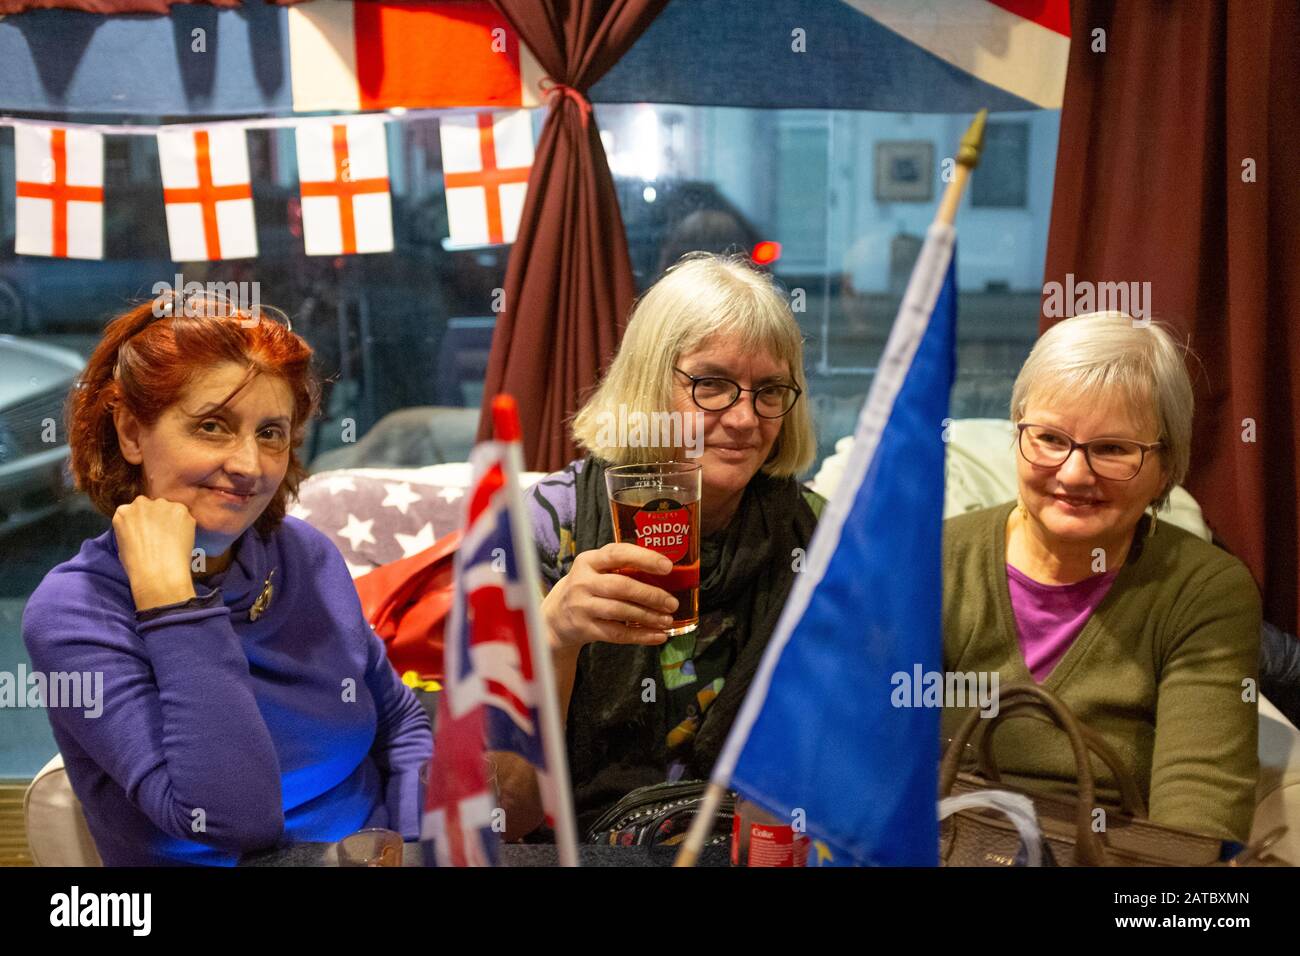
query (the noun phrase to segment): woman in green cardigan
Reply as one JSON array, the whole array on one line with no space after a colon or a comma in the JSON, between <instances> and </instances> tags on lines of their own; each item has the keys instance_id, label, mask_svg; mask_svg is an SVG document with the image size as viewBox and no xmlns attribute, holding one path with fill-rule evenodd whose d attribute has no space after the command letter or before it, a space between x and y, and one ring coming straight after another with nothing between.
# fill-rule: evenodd
<instances>
[{"instance_id":1,"label":"woman in green cardigan","mask_svg":"<svg viewBox=\"0 0 1300 956\"><path fill-rule=\"evenodd\" d=\"M1218 548L1157 518L1157 511L1187 474L1194 397L1180 350L1166 330L1119 313L1094 313L1062 321L1040 337L1014 384L1010 413L1017 426L1018 501L952 518L944 527L944 658L946 671L997 672L1001 685L1034 680L1057 695L1078 718L1105 737L1136 777L1153 821L1245 843L1251 829L1258 769L1256 688L1261 609L1255 582L1242 563ZM993 753L1005 779L1024 787L1074 795L1075 761L1064 734L1043 720L1009 719L997 732ZM1118 791L1108 770L1094 760L1100 803L1118 806ZM951 735L962 713L945 712L945 734Z\"/></svg>"}]
</instances>

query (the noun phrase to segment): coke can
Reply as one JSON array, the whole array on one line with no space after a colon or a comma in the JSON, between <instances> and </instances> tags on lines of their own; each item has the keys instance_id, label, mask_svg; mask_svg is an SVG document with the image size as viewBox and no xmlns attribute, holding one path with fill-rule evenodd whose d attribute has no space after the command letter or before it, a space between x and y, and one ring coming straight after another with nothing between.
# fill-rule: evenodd
<instances>
[{"instance_id":1,"label":"coke can","mask_svg":"<svg viewBox=\"0 0 1300 956\"><path fill-rule=\"evenodd\" d=\"M796 832L792 824L782 822L750 801L738 796L735 803L731 850L731 862L733 866L770 867L804 867L811 841L804 833Z\"/></svg>"}]
</instances>

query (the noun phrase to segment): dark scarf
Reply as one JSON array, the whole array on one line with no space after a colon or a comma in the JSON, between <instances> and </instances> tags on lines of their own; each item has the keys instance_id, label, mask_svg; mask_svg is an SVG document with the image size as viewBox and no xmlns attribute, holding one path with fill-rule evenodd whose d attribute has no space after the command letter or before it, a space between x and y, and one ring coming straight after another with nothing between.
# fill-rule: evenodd
<instances>
[{"instance_id":1,"label":"dark scarf","mask_svg":"<svg viewBox=\"0 0 1300 956\"><path fill-rule=\"evenodd\" d=\"M817 521L795 478L777 479L759 473L751 480L729 525L701 541L700 639L732 643L715 648L730 660L721 692L706 708L691 741L673 753L674 762L685 762L684 779L706 779L717 758L774 629L794 579L795 548L807 548ZM580 829L585 830L600 812L637 787L664 781L669 758L666 736L676 723L665 704L669 697L660 666L660 647L596 643L585 646L580 656L568 714L567 731L569 759ZM607 463L589 456L576 479L575 553L601 547L614 541L613 522L604 476Z\"/></svg>"}]
</instances>

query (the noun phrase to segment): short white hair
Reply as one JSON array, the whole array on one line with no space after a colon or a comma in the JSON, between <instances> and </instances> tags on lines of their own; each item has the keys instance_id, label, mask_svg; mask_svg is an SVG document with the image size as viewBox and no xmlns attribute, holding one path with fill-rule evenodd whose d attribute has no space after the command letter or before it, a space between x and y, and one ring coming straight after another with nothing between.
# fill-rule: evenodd
<instances>
[{"instance_id":1,"label":"short white hair","mask_svg":"<svg viewBox=\"0 0 1300 956\"><path fill-rule=\"evenodd\" d=\"M1137 419L1155 426L1168 481L1154 503L1162 507L1175 486L1183 483L1189 467L1194 404L1193 391L1184 358L1189 349L1179 344L1164 325L1154 322L1139 322L1124 312L1109 311L1079 315L1054 325L1038 339L1014 382L1010 408L1012 421L1019 423L1031 397L1049 403L1061 395L1110 399L1118 395Z\"/></svg>"}]
</instances>

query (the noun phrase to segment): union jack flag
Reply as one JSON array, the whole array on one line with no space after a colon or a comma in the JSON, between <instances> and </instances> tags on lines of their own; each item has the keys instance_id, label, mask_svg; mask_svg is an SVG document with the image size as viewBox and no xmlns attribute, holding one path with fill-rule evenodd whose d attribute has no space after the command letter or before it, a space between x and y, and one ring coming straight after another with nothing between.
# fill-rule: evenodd
<instances>
[{"instance_id":1,"label":"union jack flag","mask_svg":"<svg viewBox=\"0 0 1300 956\"><path fill-rule=\"evenodd\" d=\"M557 776L546 755L542 732L544 705L558 715L553 701L542 701L548 683L539 679L529 636L529 604L539 598L529 549L521 559L519 541L529 541L529 528L509 483L517 472L509 466L510 442L481 442L470 455L474 476L467 502L466 532L455 557L455 593L445 637L445 679L438 712L434 751L425 802L422 836L433 840L439 866L496 865L503 818L487 774L486 751L511 751L525 757L536 769L548 823L554 825L559 799L555 778L568 779L563 766Z\"/></svg>"}]
</instances>

